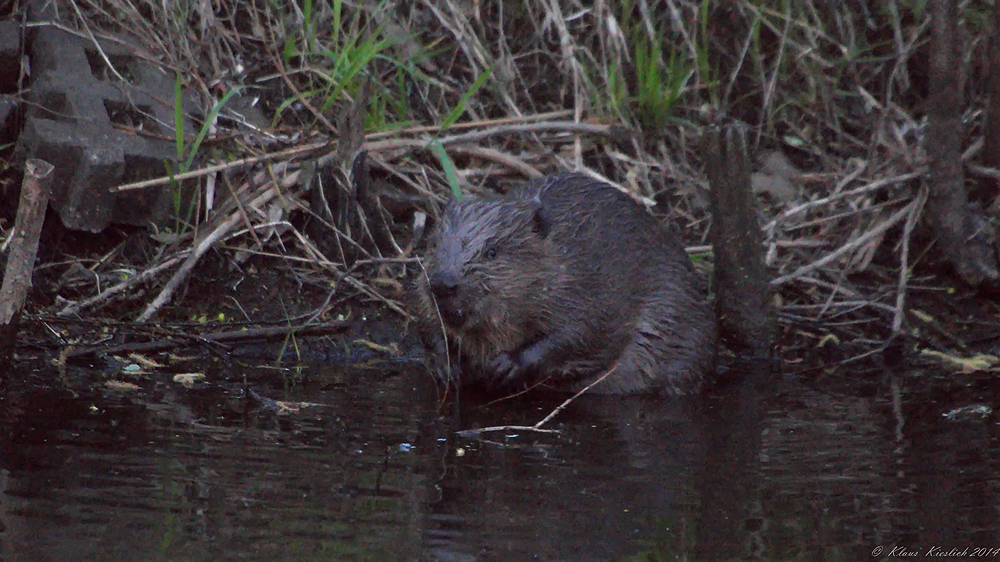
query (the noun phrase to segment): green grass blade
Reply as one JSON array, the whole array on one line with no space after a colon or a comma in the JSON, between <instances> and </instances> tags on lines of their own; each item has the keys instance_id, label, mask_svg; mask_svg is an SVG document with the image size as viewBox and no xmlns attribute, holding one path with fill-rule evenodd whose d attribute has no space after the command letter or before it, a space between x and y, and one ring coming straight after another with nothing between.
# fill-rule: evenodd
<instances>
[{"instance_id":1,"label":"green grass blade","mask_svg":"<svg viewBox=\"0 0 1000 562\"><path fill-rule=\"evenodd\" d=\"M303 5L303 18L305 41L307 51L312 52L315 47L315 34L312 19L313 19L312 14L313 9L312 0L304 0Z\"/></svg>"},{"instance_id":2,"label":"green grass blade","mask_svg":"<svg viewBox=\"0 0 1000 562\"><path fill-rule=\"evenodd\" d=\"M175 104L174 109L175 131L175 135L178 159L179 160L183 159L184 149L183 111L181 76L178 72L175 81Z\"/></svg>"},{"instance_id":3,"label":"green grass blade","mask_svg":"<svg viewBox=\"0 0 1000 562\"><path fill-rule=\"evenodd\" d=\"M481 88L492 73L493 67L490 67L480 74L472 85L463 95L456 106L450 112L441 125L442 130L446 129L455 123L464 112L466 105L473 95Z\"/></svg>"},{"instance_id":4,"label":"green grass blade","mask_svg":"<svg viewBox=\"0 0 1000 562\"><path fill-rule=\"evenodd\" d=\"M440 162L453 195L456 199L461 200L463 196L460 186L457 171L454 163L438 140L433 140L430 145L430 149Z\"/></svg>"},{"instance_id":5,"label":"green grass blade","mask_svg":"<svg viewBox=\"0 0 1000 562\"><path fill-rule=\"evenodd\" d=\"M244 86L237 86L226 93L223 97L212 109L201 128L192 146L185 165L185 170L189 170L201 144L207 135L212 124L224 105L234 95L240 92Z\"/></svg>"},{"instance_id":6,"label":"green grass blade","mask_svg":"<svg viewBox=\"0 0 1000 562\"><path fill-rule=\"evenodd\" d=\"M294 35L288 35L285 40L282 56L283 57L283 61L287 64L292 58L296 53Z\"/></svg>"},{"instance_id":7,"label":"green grass blade","mask_svg":"<svg viewBox=\"0 0 1000 562\"><path fill-rule=\"evenodd\" d=\"M341 22L342 6L342 0L334 0L332 4L332 13L331 36L331 44L335 45L339 44L339 39Z\"/></svg>"}]
</instances>

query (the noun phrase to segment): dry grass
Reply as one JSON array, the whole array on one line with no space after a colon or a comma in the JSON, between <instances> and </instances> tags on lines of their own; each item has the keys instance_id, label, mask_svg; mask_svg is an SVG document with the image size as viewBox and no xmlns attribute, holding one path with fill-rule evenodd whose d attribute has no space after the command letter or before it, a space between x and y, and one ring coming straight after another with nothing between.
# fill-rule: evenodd
<instances>
[{"instance_id":1,"label":"dry grass","mask_svg":"<svg viewBox=\"0 0 1000 562\"><path fill-rule=\"evenodd\" d=\"M177 229L185 250L161 256L148 272L174 287L164 276L192 266L210 246L247 254L280 255L292 268L326 272L341 289L391 301L397 297L423 216L437 214L450 189L447 168L464 190L473 191L562 169L575 169L612 182L663 205L696 246L706 239L705 184L696 148L700 130L723 114L752 124L752 144L762 156L780 152L789 158L768 158L757 178L766 210L762 219L784 327L820 340L828 333L875 348L904 322L910 273L931 254L933 241L915 238L925 199L921 104L925 97L928 18L916 2L875 3L649 0L594 2L542 0L491 3L462 0L398 2L280 2L110 0L81 2L68 15L76 27L100 35L109 30L130 35L150 58L179 73L209 114L224 94L240 87L272 121L259 129L224 107L209 131L192 174L199 194L201 225ZM352 267L328 258L301 226L311 211L308 189L323 172L347 185L355 152L366 148L383 196L395 196L393 235L400 254L387 256L365 247ZM984 69L989 4L969 1L964 8L968 45L969 138L980 136L982 102L976 79ZM104 302L99 297L63 308L63 314L84 312ZM142 319L151 317L169 294L149 303ZM142 274L116 289L126 294ZM205 196L213 189L218 192L210 209Z\"/></svg>"}]
</instances>

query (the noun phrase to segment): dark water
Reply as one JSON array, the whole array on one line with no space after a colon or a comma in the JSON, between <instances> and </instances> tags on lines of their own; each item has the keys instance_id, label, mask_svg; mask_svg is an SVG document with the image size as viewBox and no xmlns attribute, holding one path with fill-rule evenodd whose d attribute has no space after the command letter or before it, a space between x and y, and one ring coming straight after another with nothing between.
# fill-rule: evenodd
<instances>
[{"instance_id":1,"label":"dark water","mask_svg":"<svg viewBox=\"0 0 1000 562\"><path fill-rule=\"evenodd\" d=\"M247 370L249 385L265 402L248 402L242 385L184 388L165 373L134 379L138 389L73 394L61 389L10 390L0 400L0 561L440 560L444 561L537 560L874 560L903 558L950 559L926 556L933 547L1000 559L1000 543L1000 449L996 414L959 406L996 406L996 387L988 380L969 385L934 384L926 373L831 373L826 379L864 384L810 383L785 377L737 385L713 395L680 400L583 397L547 425L561 433L545 434L513 429L464 437L455 430L496 425L533 425L562 401L548 395L485 405L483 399L463 396L461 411L442 413L436 392L420 368L345 372L328 366L290 374L263 368ZM317 404L280 412L267 398Z\"/></svg>"}]
</instances>

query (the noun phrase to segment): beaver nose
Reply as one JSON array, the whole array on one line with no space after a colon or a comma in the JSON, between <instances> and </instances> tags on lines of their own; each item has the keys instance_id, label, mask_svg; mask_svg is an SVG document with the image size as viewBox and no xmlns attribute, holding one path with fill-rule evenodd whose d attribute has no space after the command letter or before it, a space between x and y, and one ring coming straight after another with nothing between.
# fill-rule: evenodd
<instances>
[{"instance_id":1,"label":"beaver nose","mask_svg":"<svg viewBox=\"0 0 1000 562\"><path fill-rule=\"evenodd\" d=\"M438 310L446 324L455 328L459 328L466 322L466 315L460 302L459 289L461 278L460 274L444 271L436 271L429 276L430 289L436 301Z\"/></svg>"},{"instance_id":2,"label":"beaver nose","mask_svg":"<svg viewBox=\"0 0 1000 562\"><path fill-rule=\"evenodd\" d=\"M457 293L460 282L460 278L457 274L448 272L436 272L430 276L429 282L432 293L439 299L448 299L454 297Z\"/></svg>"}]
</instances>

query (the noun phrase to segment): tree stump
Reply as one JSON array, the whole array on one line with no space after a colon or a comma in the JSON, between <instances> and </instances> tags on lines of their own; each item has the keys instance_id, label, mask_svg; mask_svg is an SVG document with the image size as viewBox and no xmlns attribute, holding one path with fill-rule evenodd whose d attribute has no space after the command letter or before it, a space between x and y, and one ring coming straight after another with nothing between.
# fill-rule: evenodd
<instances>
[{"instance_id":1,"label":"tree stump","mask_svg":"<svg viewBox=\"0 0 1000 562\"><path fill-rule=\"evenodd\" d=\"M963 282L973 286L997 282L1000 277L995 249L996 233L984 216L969 209L961 152L962 124L962 67L963 45L958 26L958 8L956 0L940 0L933 3L929 101L927 114L928 122L925 144L929 167L927 180L929 185L927 205L928 218L934 231L938 236L939 253L947 258Z\"/></svg>"},{"instance_id":2,"label":"tree stump","mask_svg":"<svg viewBox=\"0 0 1000 562\"><path fill-rule=\"evenodd\" d=\"M716 297L716 312L723 340L730 346L750 351L754 356L765 357L770 355L774 329L770 289L764 262L763 236L758 222L756 199L751 189L750 164L743 126L728 125L706 133L703 142L704 159L710 186L710 205L712 216L710 238L713 246L714 262L713 286Z\"/></svg>"}]
</instances>

